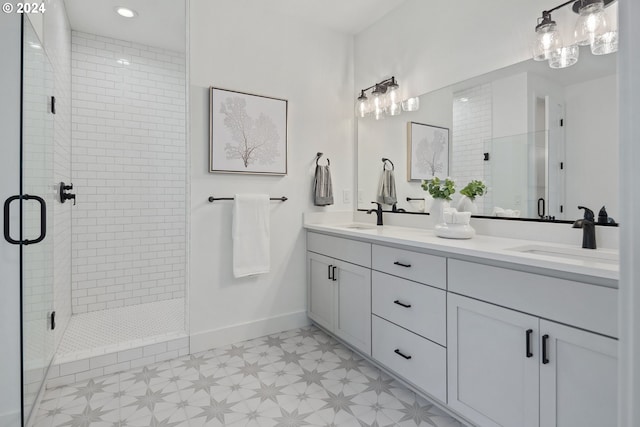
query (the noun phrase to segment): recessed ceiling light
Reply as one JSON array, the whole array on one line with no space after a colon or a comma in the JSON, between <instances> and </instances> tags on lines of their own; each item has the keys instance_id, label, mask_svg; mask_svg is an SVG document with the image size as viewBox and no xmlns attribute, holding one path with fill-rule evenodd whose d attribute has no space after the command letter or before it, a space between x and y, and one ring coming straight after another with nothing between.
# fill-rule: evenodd
<instances>
[{"instance_id":1,"label":"recessed ceiling light","mask_svg":"<svg viewBox=\"0 0 640 427\"><path fill-rule=\"evenodd\" d=\"M115 10L120 16L127 18L133 18L137 16L137 12L131 9L124 7L116 7Z\"/></svg>"},{"instance_id":2,"label":"recessed ceiling light","mask_svg":"<svg viewBox=\"0 0 640 427\"><path fill-rule=\"evenodd\" d=\"M459 98L459 101L462 102L468 102L469 100L469 99L465 97L463 97Z\"/></svg>"}]
</instances>

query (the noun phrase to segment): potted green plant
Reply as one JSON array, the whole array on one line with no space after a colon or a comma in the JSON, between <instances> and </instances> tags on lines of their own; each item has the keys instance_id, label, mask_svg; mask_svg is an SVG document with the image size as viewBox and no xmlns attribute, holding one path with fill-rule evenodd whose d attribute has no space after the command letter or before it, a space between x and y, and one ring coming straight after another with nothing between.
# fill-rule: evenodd
<instances>
[{"instance_id":1,"label":"potted green plant","mask_svg":"<svg viewBox=\"0 0 640 427\"><path fill-rule=\"evenodd\" d=\"M478 210L475 201L476 197L483 196L487 191L487 187L482 181L478 180L473 180L467 184L460 192L462 196L459 201L457 206L457 210L461 212L471 212L472 214L476 214Z\"/></svg>"},{"instance_id":2,"label":"potted green plant","mask_svg":"<svg viewBox=\"0 0 640 427\"><path fill-rule=\"evenodd\" d=\"M433 198L433 202L429 211L429 214L433 216L434 224L439 224L444 222L443 212L444 210L445 204L452 200L452 196L455 192L455 185L454 181L448 178L442 180L437 177L435 177L429 180L423 180L422 185L423 190L428 191Z\"/></svg>"}]
</instances>

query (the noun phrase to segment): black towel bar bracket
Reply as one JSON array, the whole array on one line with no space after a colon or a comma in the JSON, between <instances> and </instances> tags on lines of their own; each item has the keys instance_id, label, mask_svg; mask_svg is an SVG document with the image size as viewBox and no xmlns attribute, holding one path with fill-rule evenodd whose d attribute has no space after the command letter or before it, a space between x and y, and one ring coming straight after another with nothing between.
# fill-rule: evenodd
<instances>
[{"instance_id":1,"label":"black towel bar bracket","mask_svg":"<svg viewBox=\"0 0 640 427\"><path fill-rule=\"evenodd\" d=\"M225 200L234 200L234 198L233 197L217 198L210 196L208 199L209 202L213 203L214 201ZM270 198L270 200L275 201L279 201L284 202L288 200L288 198L283 196L282 197L272 198Z\"/></svg>"}]
</instances>

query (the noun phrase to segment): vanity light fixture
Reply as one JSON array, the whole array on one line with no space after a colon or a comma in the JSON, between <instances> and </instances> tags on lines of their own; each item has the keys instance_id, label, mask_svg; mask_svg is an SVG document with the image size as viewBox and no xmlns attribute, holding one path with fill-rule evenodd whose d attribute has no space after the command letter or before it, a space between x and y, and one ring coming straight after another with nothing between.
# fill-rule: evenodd
<instances>
[{"instance_id":1,"label":"vanity light fixture","mask_svg":"<svg viewBox=\"0 0 640 427\"><path fill-rule=\"evenodd\" d=\"M373 85L365 89L362 89L356 103L356 115L361 118L373 115L376 120L382 119L386 115L395 116L401 114L402 111L416 111L419 107L419 102L418 98L411 98L404 100L400 100L399 86L394 76ZM372 90L370 94L371 99L366 95L368 90Z\"/></svg>"},{"instance_id":2,"label":"vanity light fixture","mask_svg":"<svg viewBox=\"0 0 640 427\"><path fill-rule=\"evenodd\" d=\"M604 8L617 0L570 0L551 9L542 12L542 17L538 19L535 29L536 34L533 49L533 59L537 61L548 60L551 68L565 68L577 63L579 56L579 46L590 46L591 52L595 55L601 55L616 52L618 48L618 36L617 29L611 29ZM560 35L557 24L551 17L551 13L571 4L574 12L579 14L575 27L573 44L564 44Z\"/></svg>"},{"instance_id":3,"label":"vanity light fixture","mask_svg":"<svg viewBox=\"0 0 640 427\"><path fill-rule=\"evenodd\" d=\"M125 7L119 6L115 8L115 12L119 15L126 18L133 18L137 16L139 14L133 10Z\"/></svg>"}]
</instances>

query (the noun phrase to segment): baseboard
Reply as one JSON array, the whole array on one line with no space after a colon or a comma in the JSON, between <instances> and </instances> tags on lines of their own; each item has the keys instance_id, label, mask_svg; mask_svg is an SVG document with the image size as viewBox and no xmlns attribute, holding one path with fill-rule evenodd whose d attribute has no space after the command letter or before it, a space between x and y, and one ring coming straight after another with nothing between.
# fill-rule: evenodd
<instances>
[{"instance_id":1,"label":"baseboard","mask_svg":"<svg viewBox=\"0 0 640 427\"><path fill-rule=\"evenodd\" d=\"M212 349L218 347L267 335L288 330L307 326L311 324L307 316L306 311L299 311L269 318L264 318L249 322L227 326L222 328L193 333L190 334L190 351L192 354Z\"/></svg>"}]
</instances>

